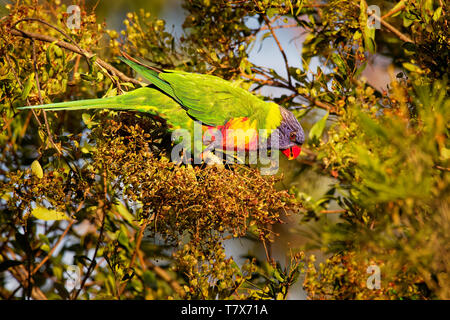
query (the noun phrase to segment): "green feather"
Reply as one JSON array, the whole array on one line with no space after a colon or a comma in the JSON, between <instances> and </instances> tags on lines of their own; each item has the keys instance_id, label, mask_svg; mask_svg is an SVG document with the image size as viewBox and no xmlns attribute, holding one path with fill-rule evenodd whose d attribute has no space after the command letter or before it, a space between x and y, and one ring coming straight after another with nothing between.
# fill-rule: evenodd
<instances>
[{"instance_id":1,"label":"green feather","mask_svg":"<svg viewBox=\"0 0 450 320\"><path fill-rule=\"evenodd\" d=\"M18 109L70 110L91 109L108 109L136 111L158 115L167 120L168 124L175 128L184 128L192 131L192 119L200 121L204 124L212 126L224 125L232 119L246 117L250 119L252 123L256 120L256 129L262 129L273 130L281 124L282 119L280 110L278 105L263 101L254 95L230 82L211 75L206 75L173 70L158 70L154 68L148 68L140 64L124 58L120 59L151 82L153 86L146 87L137 89L119 96L97 99L55 103L44 105L24 107Z\"/></svg>"},{"instance_id":2,"label":"green feather","mask_svg":"<svg viewBox=\"0 0 450 320\"><path fill-rule=\"evenodd\" d=\"M42 109L51 111L72 110L99 109L107 109L129 111L135 111L161 116L167 121L169 125L175 128L187 123L191 120L185 113L181 106L170 97L155 88L149 87L144 87L118 96L96 99L92 99L66 102L54 103L43 105L21 107L17 109Z\"/></svg>"},{"instance_id":3,"label":"green feather","mask_svg":"<svg viewBox=\"0 0 450 320\"><path fill-rule=\"evenodd\" d=\"M223 125L231 119L245 117L256 120L257 128L271 130L279 126L281 122L281 114L277 105L272 103L268 103L260 99L254 95L230 82L215 76L187 72L174 70L163 70L157 71L121 57L121 61L127 63L130 67L143 76L157 87L174 99L184 108L191 117L207 125L214 126Z\"/></svg>"},{"instance_id":4,"label":"green feather","mask_svg":"<svg viewBox=\"0 0 450 320\"><path fill-rule=\"evenodd\" d=\"M163 80L159 78L159 73L156 71L145 67L139 64L125 58L119 57L120 60L124 62L134 70L139 73L161 90L177 101L180 102L176 97L172 88L168 83Z\"/></svg>"}]
</instances>

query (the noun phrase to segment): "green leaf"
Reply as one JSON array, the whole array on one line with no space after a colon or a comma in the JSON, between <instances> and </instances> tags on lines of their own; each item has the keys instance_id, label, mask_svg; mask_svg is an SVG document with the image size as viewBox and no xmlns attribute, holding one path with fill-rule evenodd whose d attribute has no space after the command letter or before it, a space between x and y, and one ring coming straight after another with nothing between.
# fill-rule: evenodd
<instances>
[{"instance_id":1,"label":"green leaf","mask_svg":"<svg viewBox=\"0 0 450 320\"><path fill-rule=\"evenodd\" d=\"M375 34L375 30L374 28L370 29L371 28L366 27L364 34L364 41L366 49L371 53L375 53L376 51Z\"/></svg>"},{"instance_id":2,"label":"green leaf","mask_svg":"<svg viewBox=\"0 0 450 320\"><path fill-rule=\"evenodd\" d=\"M233 268L238 275L242 276L242 274L241 270L237 264L233 259L231 262L232 269Z\"/></svg>"},{"instance_id":3,"label":"green leaf","mask_svg":"<svg viewBox=\"0 0 450 320\"><path fill-rule=\"evenodd\" d=\"M390 140L385 128L384 128L372 119L366 114L362 112L358 113L360 124L363 127L366 134L386 140Z\"/></svg>"},{"instance_id":4,"label":"green leaf","mask_svg":"<svg viewBox=\"0 0 450 320\"><path fill-rule=\"evenodd\" d=\"M415 16L407 12L403 15L403 26L407 28L416 20Z\"/></svg>"},{"instance_id":5,"label":"green leaf","mask_svg":"<svg viewBox=\"0 0 450 320\"><path fill-rule=\"evenodd\" d=\"M124 232L120 231L118 236L118 240L119 244L126 248L129 248L129 243L128 238L126 234Z\"/></svg>"},{"instance_id":6,"label":"green leaf","mask_svg":"<svg viewBox=\"0 0 450 320\"><path fill-rule=\"evenodd\" d=\"M40 179L44 178L43 177L43 170L38 160L34 160L31 165L31 170L34 175Z\"/></svg>"},{"instance_id":7,"label":"green leaf","mask_svg":"<svg viewBox=\"0 0 450 320\"><path fill-rule=\"evenodd\" d=\"M61 48L56 45L56 43L59 41L55 41L51 43L50 44L47 48L46 53L46 57L48 64L52 65L52 63L54 59L51 55L51 51L53 51L57 57L61 57L63 54L63 52Z\"/></svg>"},{"instance_id":8,"label":"green leaf","mask_svg":"<svg viewBox=\"0 0 450 320\"><path fill-rule=\"evenodd\" d=\"M391 12L397 10L399 8L404 5L404 0L401 0L403 1L399 1L391 10L388 11ZM394 14L390 16L393 17L394 17L400 14L402 12L401 10L397 12Z\"/></svg>"},{"instance_id":9,"label":"green leaf","mask_svg":"<svg viewBox=\"0 0 450 320\"><path fill-rule=\"evenodd\" d=\"M280 292L278 292L275 299L278 300L284 300L284 294Z\"/></svg>"},{"instance_id":10,"label":"green leaf","mask_svg":"<svg viewBox=\"0 0 450 320\"><path fill-rule=\"evenodd\" d=\"M417 48L416 45L410 42L404 42L406 43L402 44L402 47L408 51L415 52L416 52Z\"/></svg>"},{"instance_id":11,"label":"green leaf","mask_svg":"<svg viewBox=\"0 0 450 320\"><path fill-rule=\"evenodd\" d=\"M26 81L24 85L24 86L21 97L24 101L28 96L31 90L32 89L35 82L34 80L35 76L35 74L36 73L32 72Z\"/></svg>"},{"instance_id":12,"label":"green leaf","mask_svg":"<svg viewBox=\"0 0 450 320\"><path fill-rule=\"evenodd\" d=\"M341 57L341 56L335 53L333 53L331 57L331 58L333 62L337 67L342 74L346 74L346 66L344 61Z\"/></svg>"},{"instance_id":13,"label":"green leaf","mask_svg":"<svg viewBox=\"0 0 450 320\"><path fill-rule=\"evenodd\" d=\"M442 13L442 7L438 7L434 13L432 19L435 21L439 20L440 17Z\"/></svg>"},{"instance_id":14,"label":"green leaf","mask_svg":"<svg viewBox=\"0 0 450 320\"><path fill-rule=\"evenodd\" d=\"M42 129L38 129L38 135L41 141L45 143L46 139L46 137L45 133Z\"/></svg>"},{"instance_id":15,"label":"green leaf","mask_svg":"<svg viewBox=\"0 0 450 320\"><path fill-rule=\"evenodd\" d=\"M84 113L82 114L82 118L83 122L87 125L90 124L91 120L91 115L86 113Z\"/></svg>"},{"instance_id":16,"label":"green leaf","mask_svg":"<svg viewBox=\"0 0 450 320\"><path fill-rule=\"evenodd\" d=\"M284 282L284 279L283 278L278 270L274 270L274 273L273 274L274 278L280 282Z\"/></svg>"},{"instance_id":17,"label":"green leaf","mask_svg":"<svg viewBox=\"0 0 450 320\"><path fill-rule=\"evenodd\" d=\"M92 81L96 80L96 77L93 77L92 75L84 73L81 73L80 75L81 79L88 81Z\"/></svg>"},{"instance_id":18,"label":"green leaf","mask_svg":"<svg viewBox=\"0 0 450 320\"><path fill-rule=\"evenodd\" d=\"M82 115L82 119L85 124L89 129L98 124L99 123L93 120L94 116L87 113L83 113Z\"/></svg>"},{"instance_id":19,"label":"green leaf","mask_svg":"<svg viewBox=\"0 0 450 320\"><path fill-rule=\"evenodd\" d=\"M298 268L296 268L291 274L291 283L296 283L300 275L300 272Z\"/></svg>"},{"instance_id":20,"label":"green leaf","mask_svg":"<svg viewBox=\"0 0 450 320\"><path fill-rule=\"evenodd\" d=\"M357 39L361 38L362 34L360 31L356 31L353 36L354 41L355 40L359 40Z\"/></svg>"},{"instance_id":21,"label":"green leaf","mask_svg":"<svg viewBox=\"0 0 450 320\"><path fill-rule=\"evenodd\" d=\"M152 272L148 270L146 270L143 274L143 279L145 284L151 288L155 290L157 287L157 280L156 275Z\"/></svg>"},{"instance_id":22,"label":"green leaf","mask_svg":"<svg viewBox=\"0 0 450 320\"><path fill-rule=\"evenodd\" d=\"M37 207L32 210L31 214L36 218L42 220L50 221L57 220L70 220L70 219L64 212L48 209L44 207L37 206Z\"/></svg>"},{"instance_id":23,"label":"green leaf","mask_svg":"<svg viewBox=\"0 0 450 320\"><path fill-rule=\"evenodd\" d=\"M125 273L121 280L121 281L125 281L130 280L134 277L135 273L134 269L130 268L127 268L125 271Z\"/></svg>"},{"instance_id":24,"label":"green leaf","mask_svg":"<svg viewBox=\"0 0 450 320\"><path fill-rule=\"evenodd\" d=\"M359 17L360 27L363 31L364 29L364 28L367 24L367 5L365 0L361 0L360 3L360 15Z\"/></svg>"},{"instance_id":25,"label":"green leaf","mask_svg":"<svg viewBox=\"0 0 450 320\"><path fill-rule=\"evenodd\" d=\"M329 112L327 112L323 118L314 124L309 133L309 138L314 141L319 139L321 137L326 125L326 122L328 118L329 114Z\"/></svg>"},{"instance_id":26,"label":"green leaf","mask_svg":"<svg viewBox=\"0 0 450 320\"><path fill-rule=\"evenodd\" d=\"M303 109L299 109L295 110L295 116L299 119L303 118L304 117L313 109L311 108L301 108Z\"/></svg>"},{"instance_id":27,"label":"green leaf","mask_svg":"<svg viewBox=\"0 0 450 320\"><path fill-rule=\"evenodd\" d=\"M270 20L275 14L278 14L279 10L278 8L270 8L266 10L266 14Z\"/></svg>"},{"instance_id":28,"label":"green leaf","mask_svg":"<svg viewBox=\"0 0 450 320\"><path fill-rule=\"evenodd\" d=\"M288 4L290 8L291 15L294 15L293 9L294 10L292 3L290 2L292 1L287 1Z\"/></svg>"},{"instance_id":29,"label":"green leaf","mask_svg":"<svg viewBox=\"0 0 450 320\"><path fill-rule=\"evenodd\" d=\"M368 24L367 11L367 5L365 0L361 0L360 5L360 14L359 18L360 28L361 28L364 41L365 48L371 53L375 53L376 49L375 40L375 28L369 28Z\"/></svg>"},{"instance_id":30,"label":"green leaf","mask_svg":"<svg viewBox=\"0 0 450 320\"><path fill-rule=\"evenodd\" d=\"M119 213L125 220L131 224L133 223L134 217L129 211L126 207L126 206L121 203L117 204L116 203L115 207Z\"/></svg>"},{"instance_id":31,"label":"green leaf","mask_svg":"<svg viewBox=\"0 0 450 320\"><path fill-rule=\"evenodd\" d=\"M405 69L412 72L421 73L421 69L417 66L411 63L410 63L407 62L402 64Z\"/></svg>"},{"instance_id":32,"label":"green leaf","mask_svg":"<svg viewBox=\"0 0 450 320\"><path fill-rule=\"evenodd\" d=\"M49 240L47 236L43 234L40 234L38 235L40 240L45 243L45 244L50 245L50 244Z\"/></svg>"},{"instance_id":33,"label":"green leaf","mask_svg":"<svg viewBox=\"0 0 450 320\"><path fill-rule=\"evenodd\" d=\"M365 61L356 71L353 76L354 78L358 78L365 69L367 65L367 61Z\"/></svg>"},{"instance_id":34,"label":"green leaf","mask_svg":"<svg viewBox=\"0 0 450 320\"><path fill-rule=\"evenodd\" d=\"M299 5L298 3L298 8L295 14L297 16L299 16L303 8L303 3L302 1Z\"/></svg>"}]
</instances>

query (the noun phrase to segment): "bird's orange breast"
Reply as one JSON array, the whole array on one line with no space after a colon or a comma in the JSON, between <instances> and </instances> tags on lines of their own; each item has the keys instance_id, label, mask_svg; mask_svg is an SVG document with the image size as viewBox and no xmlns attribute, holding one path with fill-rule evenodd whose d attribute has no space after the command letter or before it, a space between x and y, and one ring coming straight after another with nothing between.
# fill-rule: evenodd
<instances>
[{"instance_id":1,"label":"bird's orange breast","mask_svg":"<svg viewBox=\"0 0 450 320\"><path fill-rule=\"evenodd\" d=\"M256 120L252 120L246 117L239 118L235 118L228 121L225 125L219 126L202 126L205 145L206 144L220 138L222 141L222 148L229 150L241 150L250 151L257 150L258 146L258 133Z\"/></svg>"}]
</instances>

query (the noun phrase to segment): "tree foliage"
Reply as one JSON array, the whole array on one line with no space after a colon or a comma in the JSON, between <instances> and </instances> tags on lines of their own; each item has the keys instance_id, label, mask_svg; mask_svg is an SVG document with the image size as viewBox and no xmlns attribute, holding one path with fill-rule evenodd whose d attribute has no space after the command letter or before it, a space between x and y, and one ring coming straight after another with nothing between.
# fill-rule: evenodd
<instances>
[{"instance_id":1,"label":"tree foliage","mask_svg":"<svg viewBox=\"0 0 450 320\"><path fill-rule=\"evenodd\" d=\"M67 28L67 5L58 1L24 1L9 3L1 20L0 55L0 294L1 298L68 299L163 299L174 298L215 299L286 299L293 284L300 280L310 299L450 299L449 132L450 104L447 79L449 70L448 9L443 1L375 1L381 12L381 19L368 15L366 1L257 0L253 1L188 0L181 2L186 14L181 37L177 37L167 22L145 8L126 14L123 30L110 30L96 16L95 7L81 7L81 28ZM240 165L222 167L178 165L169 161L170 139L161 120L132 113L104 111L94 113L27 111L16 110L20 106L115 95L140 86L131 71L116 58L122 51L162 68L214 74L259 94L267 87L283 93L271 99L292 110L310 133L299 161L281 164L282 176L261 176L256 168ZM227 239L246 239L265 248L263 258L250 250L246 261L240 265L224 251ZM389 85L383 89L372 85L365 71L380 54L390 59ZM281 232L295 236L307 232L307 243L291 243L284 262L272 260L270 247ZM250 54L269 41L279 52L281 71L253 63ZM303 39L298 68L287 56L279 35L287 31ZM81 271L81 285L71 292L65 285L68 265L76 265ZM382 286L374 290L367 287L367 266L379 266ZM295 227L282 229L285 220L298 218ZM312 187L317 179L325 191L320 194ZM372 22L380 22L380 29L371 28Z\"/></svg>"}]
</instances>

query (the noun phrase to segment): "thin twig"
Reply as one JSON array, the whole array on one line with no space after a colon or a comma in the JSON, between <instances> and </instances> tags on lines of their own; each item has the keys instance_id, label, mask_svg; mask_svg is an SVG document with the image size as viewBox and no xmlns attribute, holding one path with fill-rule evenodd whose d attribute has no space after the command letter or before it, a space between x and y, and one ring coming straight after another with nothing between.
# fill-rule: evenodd
<instances>
[{"instance_id":1,"label":"thin twig","mask_svg":"<svg viewBox=\"0 0 450 320\"><path fill-rule=\"evenodd\" d=\"M101 243L103 236L106 219L106 212L105 207L107 203L107 174L105 170L103 173L104 195L104 200L99 200L98 211L102 213L102 218L101 223L100 232L91 262L88 268L87 272L82 281L78 290L74 292L72 299L73 300L77 299L78 296L83 289L86 282L90 275L93 270L93 267L97 265L96 260L97 253Z\"/></svg>"},{"instance_id":2,"label":"thin twig","mask_svg":"<svg viewBox=\"0 0 450 320\"><path fill-rule=\"evenodd\" d=\"M396 35L399 39L405 42L411 42L412 44L413 40L412 39L402 33L390 24L384 20L383 19L383 18L378 16L375 14L373 14L373 17L385 27L390 31ZM359 8L361 7L357 4L355 5Z\"/></svg>"},{"instance_id":3,"label":"thin twig","mask_svg":"<svg viewBox=\"0 0 450 320\"><path fill-rule=\"evenodd\" d=\"M23 37L30 38L45 42L52 43L54 42L57 46L76 53L87 56L89 58L95 55L83 49L80 49L75 46L74 45L50 36L37 33L29 32L17 29L10 29L11 35ZM141 82L133 78L129 77L106 62L101 59L97 57L95 63L102 67L108 71L112 74L117 76L120 79L125 82L129 82L137 85L141 85Z\"/></svg>"},{"instance_id":4,"label":"thin twig","mask_svg":"<svg viewBox=\"0 0 450 320\"><path fill-rule=\"evenodd\" d=\"M105 223L106 217L106 213L104 209L105 204L101 200L99 204L99 209L102 213L102 218L100 232L99 237L97 240L97 242L91 262L78 290L76 291L71 299L73 300L77 299L78 296L83 289L86 282L90 275L93 270L93 266L97 265L95 258L96 260L97 253L100 246L101 241L102 241Z\"/></svg>"},{"instance_id":5,"label":"thin twig","mask_svg":"<svg viewBox=\"0 0 450 320\"><path fill-rule=\"evenodd\" d=\"M67 234L70 229L75 222L76 220L74 219L72 220L71 220L69 224L59 238L53 247L48 253L44 259L35 267L31 273L33 275L41 268L52 255L55 250L63 239Z\"/></svg>"},{"instance_id":6,"label":"thin twig","mask_svg":"<svg viewBox=\"0 0 450 320\"><path fill-rule=\"evenodd\" d=\"M15 27L20 23L24 21L35 21L43 24L51 28L52 28L60 33L76 47L81 51L83 51L75 41L61 29L55 26L44 20L37 18L24 18L15 22L10 28L15 29L21 31ZM86 55L83 55L85 58L89 66L91 65L91 61L89 59Z\"/></svg>"},{"instance_id":7,"label":"thin twig","mask_svg":"<svg viewBox=\"0 0 450 320\"><path fill-rule=\"evenodd\" d=\"M374 16L376 20L377 20L385 27L390 31L396 35L399 39L405 42L409 42L413 43L413 40L407 36L402 33L390 24L384 20L375 15Z\"/></svg>"},{"instance_id":8,"label":"thin twig","mask_svg":"<svg viewBox=\"0 0 450 320\"><path fill-rule=\"evenodd\" d=\"M274 30L279 29L292 28L296 28L296 27L300 28L299 24L298 23L294 23L292 24L284 25L272 26L273 31ZM262 31L270 29L269 28L267 25L262 27L257 31Z\"/></svg>"},{"instance_id":9,"label":"thin twig","mask_svg":"<svg viewBox=\"0 0 450 320\"><path fill-rule=\"evenodd\" d=\"M265 239L263 239L262 242L264 248L267 261L268 262L270 263L271 261L271 255L270 250L268 250Z\"/></svg>"},{"instance_id":10,"label":"thin twig","mask_svg":"<svg viewBox=\"0 0 450 320\"><path fill-rule=\"evenodd\" d=\"M287 79L290 87L291 86L292 86L291 76L289 70L289 65L287 57L285 52L282 46L271 25L269 20L266 15L263 15L263 17L272 35L272 36L276 42L279 49L281 53L282 54L286 69L287 75Z\"/></svg>"},{"instance_id":11,"label":"thin twig","mask_svg":"<svg viewBox=\"0 0 450 320\"><path fill-rule=\"evenodd\" d=\"M4 55L8 64L14 75L17 82L22 89L23 87L23 86L17 73L11 62L10 58L9 58L8 54L6 54ZM34 109L31 109L35 119L40 127L42 127L42 124ZM27 97L26 99L27 105L30 106L31 106L31 104L28 99Z\"/></svg>"},{"instance_id":12,"label":"thin twig","mask_svg":"<svg viewBox=\"0 0 450 320\"><path fill-rule=\"evenodd\" d=\"M28 250L26 250L26 259L27 263L26 270L27 288L26 297L29 301L31 299L32 289L33 289L32 280L31 268L32 260L34 257L31 257L31 252ZM29 241L29 238L30 221L27 221L27 223L25 227L25 235L26 241Z\"/></svg>"},{"instance_id":13,"label":"thin twig","mask_svg":"<svg viewBox=\"0 0 450 320\"><path fill-rule=\"evenodd\" d=\"M41 105L44 104L42 97L38 72L36 54L36 49L35 40L31 38L32 46L32 52L33 62L35 74L35 78L36 86L38 93L39 100ZM61 156L62 153L61 151L55 143L52 136L48 122L46 112L45 110L41 110L43 111L44 122L46 127L48 137L50 142Z\"/></svg>"},{"instance_id":14,"label":"thin twig","mask_svg":"<svg viewBox=\"0 0 450 320\"><path fill-rule=\"evenodd\" d=\"M11 274L20 284L18 288L16 288L8 298L8 300L13 298L14 296L21 287L25 289L27 286L28 273L23 265L18 265L7 269ZM38 300L47 300L47 298L43 292L37 287L33 286L31 293L31 298ZM5 247L6 251L11 255L14 260L17 260L16 256L14 252L10 247ZM0 255L6 260L6 256L0 252ZM34 283L34 281L31 277L31 283Z\"/></svg>"},{"instance_id":15,"label":"thin twig","mask_svg":"<svg viewBox=\"0 0 450 320\"><path fill-rule=\"evenodd\" d=\"M337 115L337 110L334 106L309 96L299 94L295 87L291 87L282 83L269 79L259 79L241 72L241 76L264 85L272 86L277 87L282 87L297 93L295 94L298 95L304 98L310 102L312 104L322 109L329 111L330 114Z\"/></svg>"},{"instance_id":16,"label":"thin twig","mask_svg":"<svg viewBox=\"0 0 450 320\"><path fill-rule=\"evenodd\" d=\"M134 265L135 260L137 255L137 251L139 250L143 236L146 226L147 228L148 220L146 220L142 225L137 236L136 241L135 249L130 260L130 262L128 268L130 268L131 269ZM126 285L126 281L125 283L123 283L119 290L118 294L119 296L120 297L125 289Z\"/></svg>"},{"instance_id":17,"label":"thin twig","mask_svg":"<svg viewBox=\"0 0 450 320\"><path fill-rule=\"evenodd\" d=\"M159 276L162 280L169 284L174 291L182 298L184 298L186 294L184 290L177 281L170 276L164 269L156 265L149 261L146 262L143 258L142 253L139 249L138 251L138 255L140 260L141 260L141 264L144 263L144 265L147 264L148 268L155 272L155 274Z\"/></svg>"},{"instance_id":18,"label":"thin twig","mask_svg":"<svg viewBox=\"0 0 450 320\"><path fill-rule=\"evenodd\" d=\"M444 171L450 172L450 168L444 167L438 165L434 165L434 168L439 170Z\"/></svg>"},{"instance_id":19,"label":"thin twig","mask_svg":"<svg viewBox=\"0 0 450 320\"><path fill-rule=\"evenodd\" d=\"M405 8L405 4L404 3L397 8L395 10L391 10L380 18L382 19L383 19L383 20L398 12L403 10Z\"/></svg>"},{"instance_id":20,"label":"thin twig","mask_svg":"<svg viewBox=\"0 0 450 320\"><path fill-rule=\"evenodd\" d=\"M336 210L323 210L319 212L322 214L332 214L341 213L345 213L348 211L344 209L338 209Z\"/></svg>"}]
</instances>

